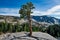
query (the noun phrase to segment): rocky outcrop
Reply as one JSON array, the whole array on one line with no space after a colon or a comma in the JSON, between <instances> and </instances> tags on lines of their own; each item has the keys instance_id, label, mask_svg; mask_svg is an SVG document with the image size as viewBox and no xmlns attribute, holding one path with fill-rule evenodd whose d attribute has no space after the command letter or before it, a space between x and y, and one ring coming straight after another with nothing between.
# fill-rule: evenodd
<instances>
[{"instance_id":1,"label":"rocky outcrop","mask_svg":"<svg viewBox=\"0 0 60 40\"><path fill-rule=\"evenodd\" d=\"M38 39L39 40L57 40L57 39L46 33L38 32L33 32L32 36Z\"/></svg>"},{"instance_id":2,"label":"rocky outcrop","mask_svg":"<svg viewBox=\"0 0 60 40\"><path fill-rule=\"evenodd\" d=\"M57 40L57 39L53 37L46 33L38 32L34 32L32 33L32 37L30 37L28 36L29 32L21 32L17 33L8 33L1 35L0 36L0 40Z\"/></svg>"}]
</instances>

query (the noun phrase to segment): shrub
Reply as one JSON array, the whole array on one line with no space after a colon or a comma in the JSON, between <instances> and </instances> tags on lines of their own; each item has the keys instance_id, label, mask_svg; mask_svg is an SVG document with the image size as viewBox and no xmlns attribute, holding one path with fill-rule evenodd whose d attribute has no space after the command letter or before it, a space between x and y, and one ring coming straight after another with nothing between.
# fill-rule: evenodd
<instances>
[{"instance_id":1,"label":"shrub","mask_svg":"<svg viewBox=\"0 0 60 40\"><path fill-rule=\"evenodd\" d=\"M50 25L47 29L47 33L48 33L53 36L56 37L60 37L60 26L55 24L56 25Z\"/></svg>"}]
</instances>

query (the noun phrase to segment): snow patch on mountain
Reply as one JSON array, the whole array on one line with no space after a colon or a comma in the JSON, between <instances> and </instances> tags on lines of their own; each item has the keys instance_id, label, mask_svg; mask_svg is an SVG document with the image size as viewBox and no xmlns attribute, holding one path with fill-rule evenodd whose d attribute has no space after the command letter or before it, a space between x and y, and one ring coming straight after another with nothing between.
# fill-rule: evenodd
<instances>
[{"instance_id":1,"label":"snow patch on mountain","mask_svg":"<svg viewBox=\"0 0 60 40\"><path fill-rule=\"evenodd\" d=\"M59 20L54 19L55 23L55 24L59 24L58 21Z\"/></svg>"},{"instance_id":2,"label":"snow patch on mountain","mask_svg":"<svg viewBox=\"0 0 60 40\"><path fill-rule=\"evenodd\" d=\"M49 16L43 15L45 16L32 16L32 19L36 21L37 22L43 24L41 23L46 24L60 24L60 19L59 19Z\"/></svg>"}]
</instances>

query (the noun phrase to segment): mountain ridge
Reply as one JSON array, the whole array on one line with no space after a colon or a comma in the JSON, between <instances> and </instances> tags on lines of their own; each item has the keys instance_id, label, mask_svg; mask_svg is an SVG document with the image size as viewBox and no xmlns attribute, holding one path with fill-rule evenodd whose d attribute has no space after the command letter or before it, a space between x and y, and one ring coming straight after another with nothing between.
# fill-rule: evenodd
<instances>
[{"instance_id":1,"label":"mountain ridge","mask_svg":"<svg viewBox=\"0 0 60 40\"><path fill-rule=\"evenodd\" d=\"M36 20L38 22L44 22L56 24L60 24L60 19L54 17L43 15L45 16L32 16L32 18Z\"/></svg>"},{"instance_id":2,"label":"mountain ridge","mask_svg":"<svg viewBox=\"0 0 60 40\"><path fill-rule=\"evenodd\" d=\"M35 21L39 23L40 22L50 23L51 25L51 23L54 24L60 24L60 19L53 17L45 15L41 16L36 16L32 15L33 22L34 21ZM9 17L13 17L15 19L20 19L20 17L14 16L2 15L0 15L0 20L2 16L2 18L7 17L8 18Z\"/></svg>"}]
</instances>

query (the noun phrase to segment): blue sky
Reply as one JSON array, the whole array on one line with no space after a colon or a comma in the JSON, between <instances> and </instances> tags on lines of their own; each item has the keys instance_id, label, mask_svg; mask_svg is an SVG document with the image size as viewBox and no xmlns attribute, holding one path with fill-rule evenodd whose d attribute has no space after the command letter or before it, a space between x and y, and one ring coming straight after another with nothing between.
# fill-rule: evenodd
<instances>
[{"instance_id":1,"label":"blue sky","mask_svg":"<svg viewBox=\"0 0 60 40\"><path fill-rule=\"evenodd\" d=\"M21 6L22 5L28 2L32 2L34 4L35 8L33 11L33 14L30 15L39 15L37 16L45 15L54 16L52 17L60 18L60 0L0 0L0 15L8 15L19 16L19 14L18 13Z\"/></svg>"},{"instance_id":2,"label":"blue sky","mask_svg":"<svg viewBox=\"0 0 60 40\"><path fill-rule=\"evenodd\" d=\"M37 10L39 7L40 10L47 10L47 9L52 7L53 6L57 4L58 3L56 3L52 0L0 0L0 7L3 8L20 8L20 6L26 3L31 1L34 5L36 8ZM43 9L43 8L44 8L45 9Z\"/></svg>"}]
</instances>

